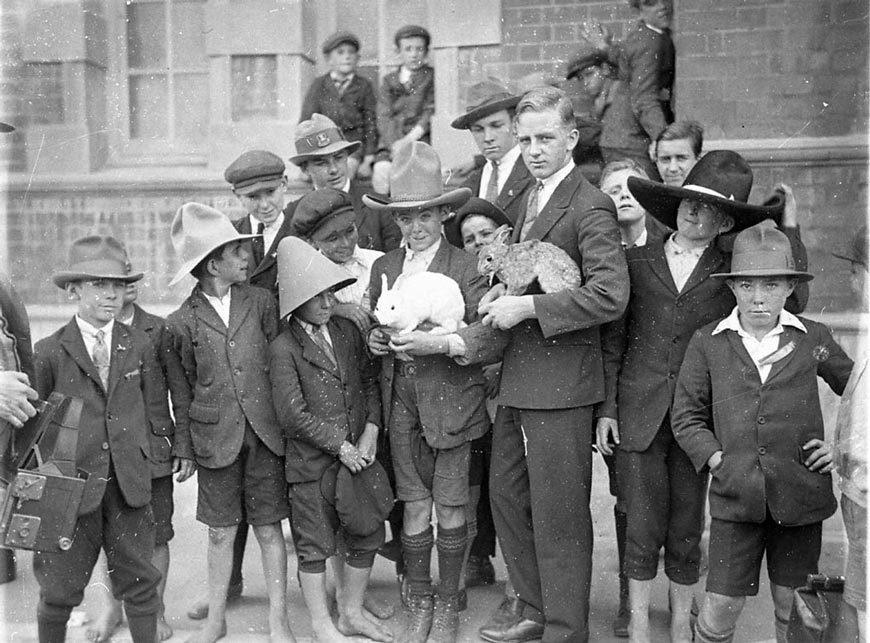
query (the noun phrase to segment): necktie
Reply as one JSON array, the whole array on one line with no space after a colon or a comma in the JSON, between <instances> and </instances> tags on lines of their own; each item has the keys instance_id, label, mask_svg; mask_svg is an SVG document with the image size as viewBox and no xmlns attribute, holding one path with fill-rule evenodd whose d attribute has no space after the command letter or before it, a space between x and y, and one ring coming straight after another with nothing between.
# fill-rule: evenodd
<instances>
[{"instance_id":1,"label":"necktie","mask_svg":"<svg viewBox=\"0 0 870 643\"><path fill-rule=\"evenodd\" d=\"M534 189L529 192L526 208L526 212L521 231L520 237L520 241L524 241L531 227L538 215L538 208L539 196L543 186L542 181L537 181Z\"/></svg>"},{"instance_id":2,"label":"necktie","mask_svg":"<svg viewBox=\"0 0 870 643\"><path fill-rule=\"evenodd\" d=\"M326 330L325 326L320 326L314 334L314 340L317 345L329 359L333 366L337 366L337 362L334 351L326 336Z\"/></svg>"},{"instance_id":3,"label":"necktie","mask_svg":"<svg viewBox=\"0 0 870 643\"><path fill-rule=\"evenodd\" d=\"M343 79L338 79L334 80L335 86L340 96L345 92L350 82L350 78Z\"/></svg>"},{"instance_id":4,"label":"necktie","mask_svg":"<svg viewBox=\"0 0 870 643\"><path fill-rule=\"evenodd\" d=\"M108 349L104 340L106 333L102 330L98 330L95 335L95 344L93 349L92 358L93 362L97 369L104 388L108 390L108 384L109 366L110 362Z\"/></svg>"},{"instance_id":5,"label":"necktie","mask_svg":"<svg viewBox=\"0 0 870 643\"><path fill-rule=\"evenodd\" d=\"M499 166L499 161L492 161L491 164L492 169L485 193L485 200L491 203L495 204L498 196Z\"/></svg>"},{"instance_id":6,"label":"necktie","mask_svg":"<svg viewBox=\"0 0 870 643\"><path fill-rule=\"evenodd\" d=\"M255 262L258 266L262 262L265 253L264 248L264 240L263 235L265 228L265 223L259 222L257 228L257 237L252 238L252 248Z\"/></svg>"}]
</instances>

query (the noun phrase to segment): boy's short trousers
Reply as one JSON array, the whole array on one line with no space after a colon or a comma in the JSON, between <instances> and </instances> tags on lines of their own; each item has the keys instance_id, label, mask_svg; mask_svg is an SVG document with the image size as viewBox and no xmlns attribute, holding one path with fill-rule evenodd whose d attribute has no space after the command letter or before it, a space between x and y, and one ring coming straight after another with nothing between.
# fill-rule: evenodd
<instances>
[{"instance_id":1,"label":"boy's short trousers","mask_svg":"<svg viewBox=\"0 0 870 643\"><path fill-rule=\"evenodd\" d=\"M242 521L242 503L247 513L247 523L254 526L276 523L289 516L289 508L283 459L275 455L256 435L250 425L246 423L243 445L236 460L229 466L217 469L197 468L198 483L197 520L211 527L227 527L237 525Z\"/></svg>"},{"instance_id":2,"label":"boy's short trousers","mask_svg":"<svg viewBox=\"0 0 870 643\"><path fill-rule=\"evenodd\" d=\"M765 523L730 522L712 518L710 530L709 555L709 572L706 585L707 591L733 597L757 595L762 557L766 554L768 573L771 582L781 586L794 588L804 585L808 574L817 573L821 548L822 522L797 527L785 527L777 524L768 513Z\"/></svg>"},{"instance_id":3,"label":"boy's short trousers","mask_svg":"<svg viewBox=\"0 0 870 643\"><path fill-rule=\"evenodd\" d=\"M300 570L307 573L319 573L325 571L325 560L337 553L336 536L341 531L346 548L345 559L349 566L359 568L371 568L378 549L385 541L385 529L383 524L370 536L357 536L342 529L336 510L321 494L320 480L290 485L289 494L291 509L290 523Z\"/></svg>"},{"instance_id":4,"label":"boy's short trousers","mask_svg":"<svg viewBox=\"0 0 870 643\"><path fill-rule=\"evenodd\" d=\"M393 399L391 411L389 433L396 483L396 498L401 501L412 501L432 499L438 504L456 507L465 505L469 499L469 474L471 443L467 442L451 449L433 449L424 438L419 421L413 379L397 375L393 384ZM426 481L434 470L430 485Z\"/></svg>"},{"instance_id":5,"label":"boy's short trousers","mask_svg":"<svg viewBox=\"0 0 870 643\"><path fill-rule=\"evenodd\" d=\"M867 527L867 509L844 495L841 499L841 508L848 541L848 546L845 575L844 600L850 605L861 611L866 611L866 549Z\"/></svg>"},{"instance_id":6,"label":"boy's short trousers","mask_svg":"<svg viewBox=\"0 0 870 643\"><path fill-rule=\"evenodd\" d=\"M173 479L171 475L152 478L152 498L151 502L155 523L155 546L161 546L167 544L174 536L172 518L174 510L173 493Z\"/></svg>"}]
</instances>

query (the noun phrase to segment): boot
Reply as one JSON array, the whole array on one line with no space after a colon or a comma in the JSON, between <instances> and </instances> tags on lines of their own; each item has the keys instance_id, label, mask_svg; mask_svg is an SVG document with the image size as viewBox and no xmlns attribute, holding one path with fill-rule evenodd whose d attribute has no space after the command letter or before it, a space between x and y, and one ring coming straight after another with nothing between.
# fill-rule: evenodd
<instances>
[{"instance_id":1,"label":"boot","mask_svg":"<svg viewBox=\"0 0 870 643\"><path fill-rule=\"evenodd\" d=\"M431 594L408 594L406 601L406 621L404 631L398 640L404 643L426 643L433 619L433 598Z\"/></svg>"},{"instance_id":2,"label":"boot","mask_svg":"<svg viewBox=\"0 0 870 643\"><path fill-rule=\"evenodd\" d=\"M458 595L456 594L445 596L437 594L435 598L434 610L431 627L426 643L456 643L459 622Z\"/></svg>"}]
</instances>

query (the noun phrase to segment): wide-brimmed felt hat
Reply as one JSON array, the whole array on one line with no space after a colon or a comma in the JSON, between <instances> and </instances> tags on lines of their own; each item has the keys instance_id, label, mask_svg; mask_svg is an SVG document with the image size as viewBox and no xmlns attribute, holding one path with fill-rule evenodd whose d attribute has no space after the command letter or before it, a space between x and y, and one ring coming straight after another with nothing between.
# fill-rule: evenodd
<instances>
[{"instance_id":1,"label":"wide-brimmed felt hat","mask_svg":"<svg viewBox=\"0 0 870 643\"><path fill-rule=\"evenodd\" d=\"M70 247L66 268L52 275L52 280L59 288L65 288L68 283L76 281L99 279L109 279L122 281L128 283L138 281L143 277L143 273L133 273L129 270L126 252L122 244L114 237L103 235L92 235L75 240Z\"/></svg>"},{"instance_id":2,"label":"wide-brimmed felt hat","mask_svg":"<svg viewBox=\"0 0 870 643\"><path fill-rule=\"evenodd\" d=\"M790 242L787 236L776 228L776 224L769 218L739 232L734 241L730 270L726 273L715 273L710 276L717 278L762 277L791 277L805 282L814 278L810 273L796 270Z\"/></svg>"},{"instance_id":3,"label":"wide-brimmed felt hat","mask_svg":"<svg viewBox=\"0 0 870 643\"><path fill-rule=\"evenodd\" d=\"M420 209L443 205L459 206L469 199L472 193L468 187L462 187L444 193L442 181L440 160L434 149L428 144L415 141L401 147L396 153L392 162L390 173L390 195L366 194L361 198L364 204L375 210L403 210Z\"/></svg>"},{"instance_id":4,"label":"wide-brimmed felt hat","mask_svg":"<svg viewBox=\"0 0 870 643\"><path fill-rule=\"evenodd\" d=\"M190 202L183 205L178 209L171 225L171 242L182 264L168 285L172 286L188 274L213 251L224 245L235 241L249 239L262 235L252 234L240 234L225 214L209 206L200 203Z\"/></svg>"},{"instance_id":5,"label":"wide-brimmed felt hat","mask_svg":"<svg viewBox=\"0 0 870 643\"><path fill-rule=\"evenodd\" d=\"M753 181L753 174L751 168L742 156L735 152L726 150L708 152L695 164L680 188L637 177L629 177L627 183L629 190L644 209L668 227L677 229L677 212L681 200L688 199L710 203L719 207L734 219L733 231L740 231L769 218L778 223L781 219L785 201L777 195L763 205L751 205L747 203Z\"/></svg>"},{"instance_id":6,"label":"wide-brimmed felt hat","mask_svg":"<svg viewBox=\"0 0 870 643\"><path fill-rule=\"evenodd\" d=\"M358 52L360 48L360 41L356 35L349 31L339 31L327 37L322 46L322 53L326 55L343 43L347 43L352 44Z\"/></svg>"},{"instance_id":7,"label":"wide-brimmed felt hat","mask_svg":"<svg viewBox=\"0 0 870 643\"><path fill-rule=\"evenodd\" d=\"M868 239L868 229L866 225L862 225L858 230L848 246L832 253L834 257L848 261L858 263L868 269L868 245L870 245L870 239Z\"/></svg>"},{"instance_id":8,"label":"wide-brimmed felt hat","mask_svg":"<svg viewBox=\"0 0 870 643\"><path fill-rule=\"evenodd\" d=\"M345 212L354 212L353 203L349 194L341 190L329 187L323 187L305 195L297 202L291 222L291 234L304 238L308 238L318 229L331 219Z\"/></svg>"},{"instance_id":9,"label":"wide-brimmed felt hat","mask_svg":"<svg viewBox=\"0 0 870 643\"><path fill-rule=\"evenodd\" d=\"M330 155L343 150L353 151L362 145L360 141L351 142L347 140L333 120L319 113L314 113L309 120L302 121L297 126L294 132L296 154L288 159L293 163L298 166L310 159Z\"/></svg>"},{"instance_id":10,"label":"wide-brimmed felt hat","mask_svg":"<svg viewBox=\"0 0 870 643\"><path fill-rule=\"evenodd\" d=\"M355 282L356 278L341 266L333 262L301 238L289 236L280 241L277 250L277 277L279 289L279 315L281 320L306 302L321 293L331 288L338 290Z\"/></svg>"},{"instance_id":11,"label":"wide-brimmed felt hat","mask_svg":"<svg viewBox=\"0 0 870 643\"><path fill-rule=\"evenodd\" d=\"M566 79L570 79L584 70L590 67L600 65L608 60L606 52L596 47L590 43L585 42L580 44L580 48L569 61L566 70Z\"/></svg>"},{"instance_id":12,"label":"wide-brimmed felt hat","mask_svg":"<svg viewBox=\"0 0 870 643\"><path fill-rule=\"evenodd\" d=\"M280 185L284 180L285 165L282 159L273 153L265 150L250 150L243 153L228 166L224 174L225 180L231 184L235 192L240 195L248 195L264 189L272 190Z\"/></svg>"},{"instance_id":13,"label":"wide-brimmed felt hat","mask_svg":"<svg viewBox=\"0 0 870 643\"><path fill-rule=\"evenodd\" d=\"M470 86L467 91L466 98L466 113L458 117L451 123L451 127L458 129L468 129L475 121L500 111L514 109L520 100L521 96L512 94L505 85L496 79L490 78Z\"/></svg>"},{"instance_id":14,"label":"wide-brimmed felt hat","mask_svg":"<svg viewBox=\"0 0 870 643\"><path fill-rule=\"evenodd\" d=\"M400 39L415 37L419 37L424 39L428 49L431 41L431 35L426 29L421 26L412 24L403 26L396 31L394 37L394 43L398 48Z\"/></svg>"}]
</instances>

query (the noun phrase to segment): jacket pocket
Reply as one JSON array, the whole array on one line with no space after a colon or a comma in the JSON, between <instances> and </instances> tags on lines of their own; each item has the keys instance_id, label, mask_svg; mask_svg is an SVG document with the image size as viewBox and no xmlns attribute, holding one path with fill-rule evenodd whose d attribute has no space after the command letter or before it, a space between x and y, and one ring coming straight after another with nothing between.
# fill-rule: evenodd
<instances>
[{"instance_id":1,"label":"jacket pocket","mask_svg":"<svg viewBox=\"0 0 870 643\"><path fill-rule=\"evenodd\" d=\"M172 438L174 434L173 427L164 425L161 423L151 422L151 431L149 436L151 455L152 460L156 463L165 463L171 461L172 457Z\"/></svg>"},{"instance_id":2,"label":"jacket pocket","mask_svg":"<svg viewBox=\"0 0 870 643\"><path fill-rule=\"evenodd\" d=\"M189 408L188 414L191 420L202 423L211 424L217 423L219 420L220 413L218 405L209 405L198 402L192 402Z\"/></svg>"}]
</instances>

